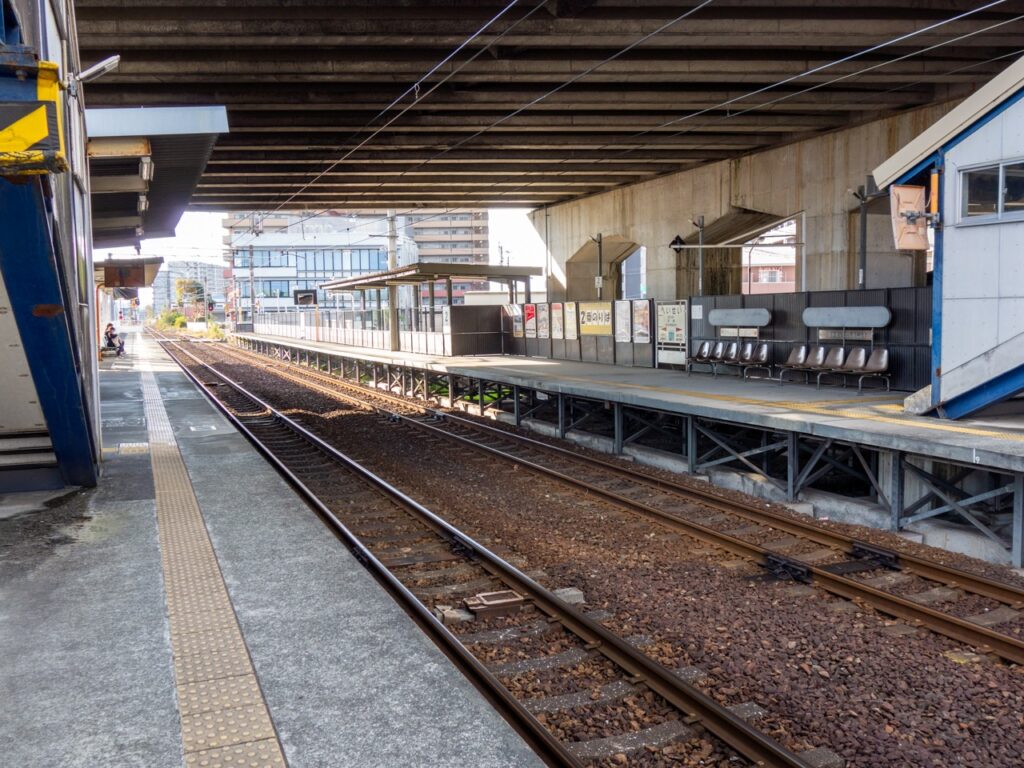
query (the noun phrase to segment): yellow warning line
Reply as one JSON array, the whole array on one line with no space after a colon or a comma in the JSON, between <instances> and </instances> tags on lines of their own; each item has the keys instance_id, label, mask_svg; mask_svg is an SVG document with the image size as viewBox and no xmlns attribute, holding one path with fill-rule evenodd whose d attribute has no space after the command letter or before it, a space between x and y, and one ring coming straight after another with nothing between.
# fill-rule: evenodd
<instances>
[{"instance_id":1,"label":"yellow warning line","mask_svg":"<svg viewBox=\"0 0 1024 768\"><path fill-rule=\"evenodd\" d=\"M252 765L270 768L285 767L283 754L259 685L196 498L152 372L143 372L143 394L155 488L159 537L186 767Z\"/></svg>"},{"instance_id":2,"label":"yellow warning line","mask_svg":"<svg viewBox=\"0 0 1024 768\"><path fill-rule=\"evenodd\" d=\"M766 409L786 409L804 413L864 420L880 423L894 424L904 427L950 433L987 437L1007 441L1024 442L1024 434L955 425L949 423L913 418L884 416L865 409L832 409L817 403L798 403L790 401L782 402L746 397L631 383L603 381L592 377L577 377L560 374L557 378L590 384L601 383L609 386L670 394L737 405L749 405Z\"/></svg>"},{"instance_id":3,"label":"yellow warning line","mask_svg":"<svg viewBox=\"0 0 1024 768\"><path fill-rule=\"evenodd\" d=\"M918 417L898 417L888 416L863 409L834 410L824 406L884 401L889 398L883 396L861 397L845 400L819 401L814 403L792 401L775 401L746 397L623 382L602 380L592 377L578 377L559 373L557 380L575 381L591 385L600 383L612 388L630 389L676 395L737 405L748 405L764 409L782 409L818 415L833 416L870 421L932 431L992 438L1003 441L1024 442L1024 434L1004 431L962 426ZM871 408L902 411L902 406L898 404L879 404ZM282 342L293 341L302 345L302 341L280 337ZM359 348L345 348L355 353L361 352ZM512 369L512 373L523 374L519 371ZM330 353L328 348L318 350ZM313 351L317 348L307 344Z\"/></svg>"}]
</instances>

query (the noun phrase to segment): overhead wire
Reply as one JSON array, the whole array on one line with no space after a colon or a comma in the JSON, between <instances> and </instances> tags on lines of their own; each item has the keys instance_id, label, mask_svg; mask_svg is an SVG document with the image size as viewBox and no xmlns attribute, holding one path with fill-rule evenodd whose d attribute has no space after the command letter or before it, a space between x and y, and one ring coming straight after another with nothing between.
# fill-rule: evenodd
<instances>
[{"instance_id":1,"label":"overhead wire","mask_svg":"<svg viewBox=\"0 0 1024 768\"><path fill-rule=\"evenodd\" d=\"M373 140L378 135L397 121L411 109L432 94L446 82L484 53L504 36L543 7L543 3L535 5L524 15L504 30L486 46L482 47L439 81L435 83L423 94L419 95L419 85L432 75L445 63L449 61L481 34L489 26L494 23L520 0L514 0L503 10L458 47L447 57L417 81L415 88L417 95L416 99L361 141L303 185L286 200L275 208L274 212L278 211L336 167ZM372 120L377 120L413 89L410 88Z\"/></svg>"},{"instance_id":2,"label":"overhead wire","mask_svg":"<svg viewBox=\"0 0 1024 768\"><path fill-rule=\"evenodd\" d=\"M456 75L466 66L490 48L513 29L543 7L544 3L533 6L528 12L502 31L492 40L430 87L426 92L420 93L421 86L442 67L449 62L521 1L512 0L507 5L463 41L366 123L349 136L352 141L386 114L411 93L415 94L414 100L383 126L381 126L359 144L333 163L300 189L275 208L273 212L278 211L286 205L309 186L364 146L403 115L427 98L446 82ZM260 210L253 210L236 218L250 218L264 212Z\"/></svg>"},{"instance_id":3,"label":"overhead wire","mask_svg":"<svg viewBox=\"0 0 1024 768\"><path fill-rule=\"evenodd\" d=\"M720 124L757 110L771 107L788 100L882 68L992 30L1004 26L1024 20L1024 14L1022 14L891 59L886 60L808 87L782 95L775 99L720 116L714 124ZM822 71L828 68L906 40L913 34L921 34L946 24L961 20L966 15L980 11L1006 1L999 1L921 29L917 32L901 36L827 64L812 68L800 74L788 77L771 86L763 87L720 103L627 136L623 141L638 139L675 124L726 108L744 100L763 93L773 88ZM639 146L624 149L612 156L594 160L595 165L617 161L639 150ZM659 134L659 138L669 139L692 133L693 127L668 134ZM595 152L613 148L615 144L608 144L595 148ZM531 186L533 182L529 182L509 192L514 193ZM563 165L567 161L558 161L556 165ZM554 176L563 176L566 171ZM867 94L870 99L875 94ZM499 196L507 193L499 191Z\"/></svg>"},{"instance_id":4,"label":"overhead wire","mask_svg":"<svg viewBox=\"0 0 1024 768\"><path fill-rule=\"evenodd\" d=\"M995 0L982 6L898 36L827 63L811 68L750 92L633 134L626 139L640 138L660 129L731 105L781 86L897 44L1005 3L1007 0ZM742 111L723 116L718 122L761 108L773 105L794 97L936 49L1017 21L1024 17L1017 16L884 62L877 63L856 72L846 74L803 90L784 95L770 102L752 106ZM548 96L559 91L613 59L677 22L676 18L611 57L579 74L543 95L512 111L486 127L446 148L395 177L400 178L421 168L538 103ZM299 219L298 223L316 218L331 210L344 209L344 202L321 210ZM598 164L616 160L640 149L631 147L613 157L594 160ZM537 182L527 182L514 189L498 192L497 196L506 196L526 189ZM615 147L616 144L609 143L595 148L595 152ZM510 174L497 182L518 178L518 174ZM703 3L687 11L687 16L708 3ZM673 137L690 132L692 128L669 135ZM406 210L402 215L413 213L420 208ZM559 160L553 165L562 165L570 160ZM382 183L373 189L379 189Z\"/></svg>"},{"instance_id":5,"label":"overhead wire","mask_svg":"<svg viewBox=\"0 0 1024 768\"><path fill-rule=\"evenodd\" d=\"M396 178L401 178L434 161L514 117L615 60L714 2L714 0L702 0L698 4L692 7L599 62L572 77L474 133L443 149L438 153L399 174ZM332 209L322 209L299 222L315 218ZM320 173L316 178L320 178L343 161L344 158L337 161L328 169ZM309 182L290 197L289 202L310 186L313 182ZM362 197L389 182L381 182L367 192L359 193ZM344 156L348 157L356 150L352 150ZM274 210L279 211L283 204ZM365 141L359 147L365 146Z\"/></svg>"}]
</instances>

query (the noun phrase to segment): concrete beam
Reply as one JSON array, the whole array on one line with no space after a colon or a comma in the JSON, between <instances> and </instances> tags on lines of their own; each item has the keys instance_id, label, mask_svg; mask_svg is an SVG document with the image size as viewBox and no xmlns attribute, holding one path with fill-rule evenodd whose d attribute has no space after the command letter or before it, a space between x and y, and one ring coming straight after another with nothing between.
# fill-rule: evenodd
<instances>
[{"instance_id":1,"label":"concrete beam","mask_svg":"<svg viewBox=\"0 0 1024 768\"><path fill-rule=\"evenodd\" d=\"M119 229L132 229L143 225L141 216L101 217L94 217L92 221L93 229L97 231Z\"/></svg>"},{"instance_id":2,"label":"concrete beam","mask_svg":"<svg viewBox=\"0 0 1024 768\"><path fill-rule=\"evenodd\" d=\"M125 193L129 192L144 193L148 190L148 183L137 174L133 175L111 176L92 176L90 182L91 193L95 194L118 193Z\"/></svg>"}]
</instances>

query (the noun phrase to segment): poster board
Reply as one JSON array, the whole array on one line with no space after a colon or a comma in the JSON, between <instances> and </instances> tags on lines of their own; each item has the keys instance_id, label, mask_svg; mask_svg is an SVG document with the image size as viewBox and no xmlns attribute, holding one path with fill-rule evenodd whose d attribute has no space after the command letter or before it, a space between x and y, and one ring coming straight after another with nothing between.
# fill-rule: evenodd
<instances>
[{"instance_id":1,"label":"poster board","mask_svg":"<svg viewBox=\"0 0 1024 768\"><path fill-rule=\"evenodd\" d=\"M536 313L537 305L533 304L524 304L524 314L525 338L537 338L537 322Z\"/></svg>"},{"instance_id":2,"label":"poster board","mask_svg":"<svg viewBox=\"0 0 1024 768\"><path fill-rule=\"evenodd\" d=\"M627 300L618 300L614 302L614 334L616 342L629 343L632 339L632 311L631 302Z\"/></svg>"},{"instance_id":3,"label":"poster board","mask_svg":"<svg viewBox=\"0 0 1024 768\"><path fill-rule=\"evenodd\" d=\"M567 340L574 340L578 339L578 325L577 302L566 302L564 305L564 338Z\"/></svg>"},{"instance_id":4,"label":"poster board","mask_svg":"<svg viewBox=\"0 0 1024 768\"><path fill-rule=\"evenodd\" d=\"M512 333L514 338L523 338L524 334L523 320L521 306L514 304L508 304L506 309L512 321Z\"/></svg>"},{"instance_id":5,"label":"poster board","mask_svg":"<svg viewBox=\"0 0 1024 768\"><path fill-rule=\"evenodd\" d=\"M612 302L579 302L579 332L581 336L587 335L598 336L612 336Z\"/></svg>"},{"instance_id":6,"label":"poster board","mask_svg":"<svg viewBox=\"0 0 1024 768\"><path fill-rule=\"evenodd\" d=\"M544 339L549 338L549 331L550 327L549 316L549 305L545 303L536 305L536 314L537 338Z\"/></svg>"},{"instance_id":7,"label":"poster board","mask_svg":"<svg viewBox=\"0 0 1024 768\"><path fill-rule=\"evenodd\" d=\"M564 328L563 303L551 303L550 308L551 339L564 339Z\"/></svg>"},{"instance_id":8,"label":"poster board","mask_svg":"<svg viewBox=\"0 0 1024 768\"><path fill-rule=\"evenodd\" d=\"M632 301L633 341L638 344L643 344L650 343L651 339L651 316L650 312L651 302L646 299Z\"/></svg>"},{"instance_id":9,"label":"poster board","mask_svg":"<svg viewBox=\"0 0 1024 768\"><path fill-rule=\"evenodd\" d=\"M687 359L687 340L688 336L687 315L687 301L678 302L658 302L657 307L657 364L685 364Z\"/></svg>"}]
</instances>

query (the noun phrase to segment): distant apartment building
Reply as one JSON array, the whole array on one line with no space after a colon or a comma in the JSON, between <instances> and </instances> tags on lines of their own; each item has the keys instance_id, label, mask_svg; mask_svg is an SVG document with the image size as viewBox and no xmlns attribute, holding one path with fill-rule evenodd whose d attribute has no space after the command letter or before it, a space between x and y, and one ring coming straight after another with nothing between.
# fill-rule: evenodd
<instances>
[{"instance_id":1,"label":"distant apartment building","mask_svg":"<svg viewBox=\"0 0 1024 768\"><path fill-rule=\"evenodd\" d=\"M228 290L230 314L247 319L252 306L259 312L294 308L296 291L316 291L318 305L343 309L359 308L363 304L353 295L326 295L318 286L331 279L385 270L387 266L387 218L360 216L323 216L283 215L260 219L255 229L251 218L226 218L223 223L227 233L224 239L231 283ZM410 263L415 260L415 245L405 234L398 234L398 263ZM370 294L368 306L376 306L376 298Z\"/></svg>"},{"instance_id":2,"label":"distant apartment building","mask_svg":"<svg viewBox=\"0 0 1024 768\"><path fill-rule=\"evenodd\" d=\"M419 261L473 264L487 264L489 260L489 223L487 210L476 209L450 211L434 210L424 210L410 216L413 238L418 246ZM488 287L487 281L455 281L452 287L452 304L463 304L466 291L486 291ZM445 295L444 285L435 286L435 292L440 301ZM423 298L429 293L424 290Z\"/></svg>"},{"instance_id":3,"label":"distant apartment building","mask_svg":"<svg viewBox=\"0 0 1024 768\"><path fill-rule=\"evenodd\" d=\"M238 309L247 318L250 306L250 281L254 287L256 310L280 310L295 306L295 291L319 290L317 286L332 279L387 269L387 211L361 210L357 212L334 211L320 215L279 215L257 218L255 226L252 217L227 217L222 224L227 231L224 241L232 285L228 288L230 310ZM415 214L400 212L396 216L398 266L420 261L487 264L489 256L487 210L446 211L418 208ZM346 295L327 296L318 291L318 305L345 309L360 308L361 304L356 296ZM465 291L486 289L486 282L453 282L453 303L463 303ZM435 288L438 301L443 300L445 289L442 283ZM369 294L367 307L376 306L376 297ZM251 275L249 267L250 252L253 265Z\"/></svg>"},{"instance_id":4,"label":"distant apartment building","mask_svg":"<svg viewBox=\"0 0 1024 768\"><path fill-rule=\"evenodd\" d=\"M215 311L222 312L228 293L229 278L223 264L191 260L175 260L167 259L161 266L152 285L153 305L154 313L158 314L170 308L181 308L182 303L177 294L178 280L190 280L204 289L184 298L186 304L193 307L204 298L210 303L215 303Z\"/></svg>"},{"instance_id":5,"label":"distant apartment building","mask_svg":"<svg viewBox=\"0 0 1024 768\"><path fill-rule=\"evenodd\" d=\"M796 290L796 255L797 251L796 222L793 218L753 239L742 250L742 292L746 294L759 294L792 292Z\"/></svg>"}]
</instances>

